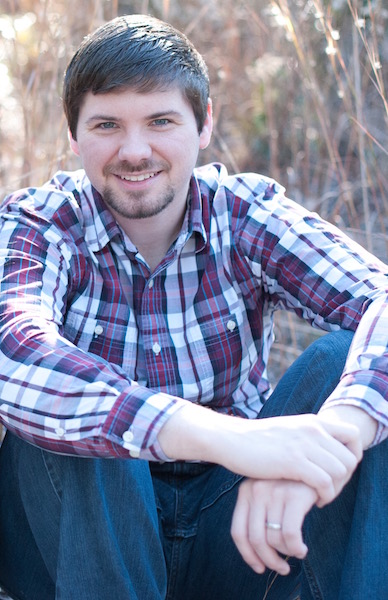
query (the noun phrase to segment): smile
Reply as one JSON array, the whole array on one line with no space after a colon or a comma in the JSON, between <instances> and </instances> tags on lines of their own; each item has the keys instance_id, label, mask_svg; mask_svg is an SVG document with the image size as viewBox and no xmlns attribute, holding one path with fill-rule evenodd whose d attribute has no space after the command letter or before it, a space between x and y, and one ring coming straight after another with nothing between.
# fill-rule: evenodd
<instances>
[{"instance_id":1,"label":"smile","mask_svg":"<svg viewBox=\"0 0 388 600\"><path fill-rule=\"evenodd\" d=\"M136 175L120 176L121 179L127 181L136 182L143 181L150 178L154 177L156 174L156 172L152 172L154 173L151 173Z\"/></svg>"}]
</instances>

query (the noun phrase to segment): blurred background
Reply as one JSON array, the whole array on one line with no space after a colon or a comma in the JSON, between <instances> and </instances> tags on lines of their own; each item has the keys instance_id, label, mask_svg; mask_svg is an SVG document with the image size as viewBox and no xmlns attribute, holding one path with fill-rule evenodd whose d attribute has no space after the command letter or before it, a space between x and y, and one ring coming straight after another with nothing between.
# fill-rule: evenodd
<instances>
[{"instance_id":1,"label":"blurred background","mask_svg":"<svg viewBox=\"0 0 388 600\"><path fill-rule=\"evenodd\" d=\"M384 261L388 261L388 7L384 0L113 0L0 0L0 198L18 188L42 183L58 169L79 168L77 160L69 151L61 101L61 82L66 64L83 37L100 24L120 14L147 13L168 21L186 33L206 59L210 72L215 121L213 143L200 157L200 162L221 161L232 171L255 171L272 176L287 188L287 195L337 225ZM310 329L287 315L281 317L275 348L275 370L282 370L309 340Z\"/></svg>"}]
</instances>

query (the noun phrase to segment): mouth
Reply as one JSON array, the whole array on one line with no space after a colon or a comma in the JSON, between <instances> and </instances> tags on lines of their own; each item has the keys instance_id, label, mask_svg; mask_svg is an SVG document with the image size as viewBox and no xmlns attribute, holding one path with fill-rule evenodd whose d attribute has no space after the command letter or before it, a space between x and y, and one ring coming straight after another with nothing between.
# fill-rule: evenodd
<instances>
[{"instance_id":1,"label":"mouth","mask_svg":"<svg viewBox=\"0 0 388 600\"><path fill-rule=\"evenodd\" d=\"M149 172L151 173L147 173L136 175L119 175L120 179L124 181L137 182L141 182L154 177L159 173L155 172Z\"/></svg>"}]
</instances>

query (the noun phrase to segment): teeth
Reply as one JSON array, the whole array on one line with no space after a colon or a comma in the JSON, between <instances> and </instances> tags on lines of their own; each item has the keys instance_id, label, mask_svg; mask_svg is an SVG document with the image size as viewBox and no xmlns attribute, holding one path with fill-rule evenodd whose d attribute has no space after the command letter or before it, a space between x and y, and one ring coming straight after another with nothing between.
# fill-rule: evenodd
<instances>
[{"instance_id":1,"label":"teeth","mask_svg":"<svg viewBox=\"0 0 388 600\"><path fill-rule=\"evenodd\" d=\"M142 174L137 176L133 175L129 176L120 176L122 180L130 181L134 182L143 181L149 178L151 178L155 176L155 173L150 173L146 174Z\"/></svg>"}]
</instances>

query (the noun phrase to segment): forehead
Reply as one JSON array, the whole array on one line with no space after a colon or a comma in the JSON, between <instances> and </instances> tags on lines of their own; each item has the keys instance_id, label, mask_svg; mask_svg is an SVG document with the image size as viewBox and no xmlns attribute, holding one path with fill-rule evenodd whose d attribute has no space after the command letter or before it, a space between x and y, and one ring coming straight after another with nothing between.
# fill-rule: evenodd
<instances>
[{"instance_id":1,"label":"forehead","mask_svg":"<svg viewBox=\"0 0 388 600\"><path fill-rule=\"evenodd\" d=\"M153 114L156 112L179 112L186 116L190 114L194 115L193 109L181 90L178 86L171 86L165 89L157 89L146 92L142 92L132 88L128 88L118 89L107 92L94 94L90 91L86 93L81 104L79 116L81 120L88 119L95 113L103 110L103 114L115 114L116 112L123 116L127 114L132 116Z\"/></svg>"}]
</instances>

